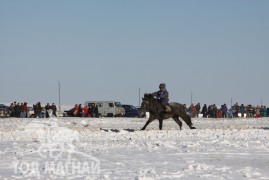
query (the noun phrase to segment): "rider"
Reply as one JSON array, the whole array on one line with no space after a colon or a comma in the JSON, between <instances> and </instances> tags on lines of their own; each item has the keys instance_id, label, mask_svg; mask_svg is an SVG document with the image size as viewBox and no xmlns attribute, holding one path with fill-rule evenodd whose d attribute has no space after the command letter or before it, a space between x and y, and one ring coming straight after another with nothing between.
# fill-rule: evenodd
<instances>
[{"instance_id":1,"label":"rider","mask_svg":"<svg viewBox=\"0 0 269 180\"><path fill-rule=\"evenodd\" d=\"M166 87L165 83L161 83L159 86L159 88L160 90L156 92L152 93L152 95L159 99L160 99L162 105L167 113L171 111L171 109L168 105L169 97L168 99L169 94L167 90L166 91Z\"/></svg>"}]
</instances>

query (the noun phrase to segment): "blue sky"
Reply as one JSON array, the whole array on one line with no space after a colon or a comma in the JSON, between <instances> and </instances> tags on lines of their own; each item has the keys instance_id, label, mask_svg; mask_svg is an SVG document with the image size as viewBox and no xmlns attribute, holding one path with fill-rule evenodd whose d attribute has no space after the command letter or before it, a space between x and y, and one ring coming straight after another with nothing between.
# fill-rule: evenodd
<instances>
[{"instance_id":1,"label":"blue sky","mask_svg":"<svg viewBox=\"0 0 269 180\"><path fill-rule=\"evenodd\" d=\"M87 100L114 100L129 104L138 105L139 99L138 93L140 87L141 93L158 91L158 85L163 82L167 84L167 88L170 94L170 101L190 104L191 92L193 93L193 103L211 104L215 103L219 105L225 103L230 104L232 98L233 102L257 104L269 105L269 98L268 94L269 86L268 79L269 57L269 0L203 0L171 0L167 1L151 0L144 1L140 0L132 1L121 0L113 1L71 1L67 0L51 1L29 0L25 1L13 0L0 0L0 102L25 101L34 103L39 101L43 104L50 102L58 103L58 82L61 81L62 104L83 103Z\"/></svg>"}]
</instances>

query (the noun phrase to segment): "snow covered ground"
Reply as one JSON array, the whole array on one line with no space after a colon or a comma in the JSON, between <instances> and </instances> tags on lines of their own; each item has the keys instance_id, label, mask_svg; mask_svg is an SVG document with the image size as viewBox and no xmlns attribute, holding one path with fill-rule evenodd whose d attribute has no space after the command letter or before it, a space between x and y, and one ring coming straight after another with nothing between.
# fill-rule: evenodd
<instances>
[{"instance_id":1,"label":"snow covered ground","mask_svg":"<svg viewBox=\"0 0 269 180\"><path fill-rule=\"evenodd\" d=\"M164 121L162 131L158 131L158 121L151 122L146 131L140 131L147 119L140 118L76 118L26 119L8 118L0 120L0 179L95 179L212 179L269 179L269 118L255 119L207 119L199 118L193 119L193 123L197 130L191 130L183 123L183 130L180 131L176 123L172 119Z\"/></svg>"}]
</instances>

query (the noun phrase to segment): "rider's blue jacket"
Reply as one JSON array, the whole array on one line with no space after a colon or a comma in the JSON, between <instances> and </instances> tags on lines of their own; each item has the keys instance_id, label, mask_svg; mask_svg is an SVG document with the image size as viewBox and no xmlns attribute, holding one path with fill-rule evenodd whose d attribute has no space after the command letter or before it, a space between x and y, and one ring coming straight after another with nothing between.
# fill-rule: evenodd
<instances>
[{"instance_id":1,"label":"rider's blue jacket","mask_svg":"<svg viewBox=\"0 0 269 180\"><path fill-rule=\"evenodd\" d=\"M161 103L164 104L168 104L169 98L168 99L169 95L169 94L167 90L166 89L163 91L159 90L159 91L152 93L152 95L159 99L160 99Z\"/></svg>"}]
</instances>

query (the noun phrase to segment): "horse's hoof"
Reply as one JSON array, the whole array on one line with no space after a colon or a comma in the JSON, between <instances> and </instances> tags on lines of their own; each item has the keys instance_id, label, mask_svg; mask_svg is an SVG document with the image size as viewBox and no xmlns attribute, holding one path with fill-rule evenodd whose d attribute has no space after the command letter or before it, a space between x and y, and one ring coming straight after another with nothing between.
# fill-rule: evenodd
<instances>
[{"instance_id":1,"label":"horse's hoof","mask_svg":"<svg viewBox=\"0 0 269 180\"><path fill-rule=\"evenodd\" d=\"M195 127L191 127L191 129L197 129Z\"/></svg>"}]
</instances>

